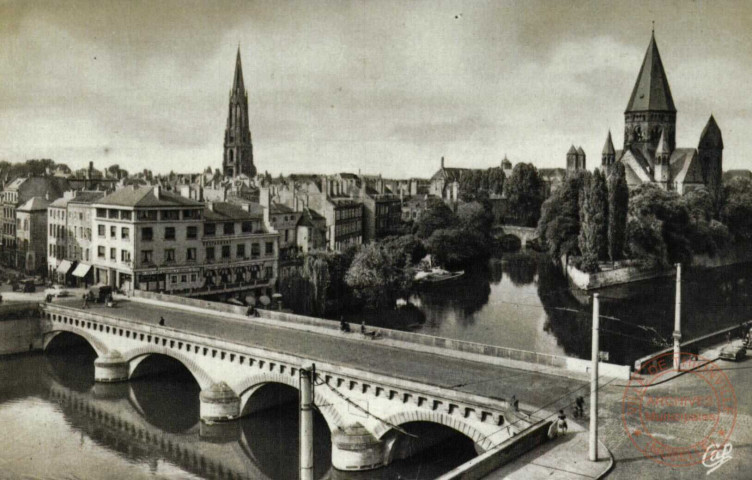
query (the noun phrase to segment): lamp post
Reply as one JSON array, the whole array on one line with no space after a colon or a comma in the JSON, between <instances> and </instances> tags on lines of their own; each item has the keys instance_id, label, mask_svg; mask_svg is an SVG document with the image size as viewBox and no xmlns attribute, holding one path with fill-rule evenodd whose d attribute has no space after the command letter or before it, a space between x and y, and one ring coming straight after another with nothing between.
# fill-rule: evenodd
<instances>
[{"instance_id":1,"label":"lamp post","mask_svg":"<svg viewBox=\"0 0 752 480\"><path fill-rule=\"evenodd\" d=\"M313 458L313 385L315 378L315 364L300 369L300 422L300 480L314 480Z\"/></svg>"},{"instance_id":2,"label":"lamp post","mask_svg":"<svg viewBox=\"0 0 752 480\"><path fill-rule=\"evenodd\" d=\"M598 377L599 349L599 302L598 293L593 293L592 329L591 360L590 395L590 413L589 436L589 460L595 463L598 459L597 434L598 421L597 423L598 405Z\"/></svg>"},{"instance_id":3,"label":"lamp post","mask_svg":"<svg viewBox=\"0 0 752 480\"><path fill-rule=\"evenodd\" d=\"M679 371L681 366L681 337L682 339L681 330L681 263L676 263L676 283L675 306L675 322L673 336L673 365L675 370Z\"/></svg>"}]
</instances>

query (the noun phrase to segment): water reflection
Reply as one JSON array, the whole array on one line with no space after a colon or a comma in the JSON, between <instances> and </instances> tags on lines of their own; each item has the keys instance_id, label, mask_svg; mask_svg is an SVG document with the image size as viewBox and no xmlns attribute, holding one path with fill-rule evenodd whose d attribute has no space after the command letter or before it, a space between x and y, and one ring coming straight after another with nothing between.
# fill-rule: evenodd
<instances>
[{"instance_id":1,"label":"water reflection","mask_svg":"<svg viewBox=\"0 0 752 480\"><path fill-rule=\"evenodd\" d=\"M511 254L467 269L462 280L449 284L425 287L414 294L410 300L425 314L426 322L420 325L401 324L390 317L389 311L368 318L368 323L392 328L416 330L422 333L541 352L589 358L591 338L591 307L589 294L572 289L558 267L544 255L533 252ZM609 361L629 365L637 358L670 345L674 319L674 279L669 276L660 279L601 289L601 349L609 353ZM685 338L695 338L704 334L749 320L752 303L752 271L747 264L719 269L690 269L684 274L683 297L683 333Z\"/></svg>"}]
</instances>

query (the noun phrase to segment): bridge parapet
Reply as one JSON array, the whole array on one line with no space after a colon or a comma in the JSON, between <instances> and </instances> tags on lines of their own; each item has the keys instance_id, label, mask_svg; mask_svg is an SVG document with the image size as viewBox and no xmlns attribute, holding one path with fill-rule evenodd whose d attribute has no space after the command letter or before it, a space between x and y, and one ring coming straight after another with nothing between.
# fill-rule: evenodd
<instances>
[{"instance_id":1,"label":"bridge parapet","mask_svg":"<svg viewBox=\"0 0 752 480\"><path fill-rule=\"evenodd\" d=\"M491 449L532 423L517 418L511 425L506 418L508 402L475 395L408 379L369 372L364 370L274 351L214 337L53 303L41 305L44 311L43 330L45 337L64 331L76 333L96 345L99 363L104 366L108 360L122 370L123 361L127 363L127 378L133 374L138 363L149 355L158 354L169 356L183 363L194 376L202 391L202 420L211 422L235 418L243 413L251 397L261 386L271 383L281 383L297 388L298 369L312 362L316 362L317 378L314 399L332 432L358 431L360 425L374 440L370 443L376 446L353 457L352 452L338 456L337 445L333 449L333 463L337 468L349 470L369 469L389 462L390 454L386 440L387 434L396 435L401 424L416 421L435 422L452 428L470 437L481 451ZM237 395L237 401L222 403L228 410L219 409L212 394L223 381L226 387L221 390ZM383 460L380 465L373 465L374 454ZM222 395L225 400L233 395Z\"/></svg>"}]
</instances>

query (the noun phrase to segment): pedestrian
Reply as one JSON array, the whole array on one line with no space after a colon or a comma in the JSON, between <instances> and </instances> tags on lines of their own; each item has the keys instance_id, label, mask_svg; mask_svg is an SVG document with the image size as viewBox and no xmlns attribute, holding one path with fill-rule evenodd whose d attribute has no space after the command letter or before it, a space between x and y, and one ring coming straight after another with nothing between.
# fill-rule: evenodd
<instances>
[{"instance_id":1,"label":"pedestrian","mask_svg":"<svg viewBox=\"0 0 752 480\"><path fill-rule=\"evenodd\" d=\"M164 326L165 324L165 319L162 317L160 317L159 324L160 326Z\"/></svg>"},{"instance_id":2,"label":"pedestrian","mask_svg":"<svg viewBox=\"0 0 752 480\"><path fill-rule=\"evenodd\" d=\"M559 410L557 425L558 433L563 434L567 433L567 428L566 415L565 415L563 410Z\"/></svg>"},{"instance_id":3,"label":"pedestrian","mask_svg":"<svg viewBox=\"0 0 752 480\"><path fill-rule=\"evenodd\" d=\"M366 335L366 329L364 320L362 320L360 330L361 330L361 334Z\"/></svg>"},{"instance_id":4,"label":"pedestrian","mask_svg":"<svg viewBox=\"0 0 752 480\"><path fill-rule=\"evenodd\" d=\"M88 307L88 292L85 291L83 294L82 298L83 302L82 309L87 309Z\"/></svg>"},{"instance_id":5,"label":"pedestrian","mask_svg":"<svg viewBox=\"0 0 752 480\"><path fill-rule=\"evenodd\" d=\"M730 344L731 342L732 336L730 331L728 331L726 336L727 342L728 343Z\"/></svg>"},{"instance_id":6,"label":"pedestrian","mask_svg":"<svg viewBox=\"0 0 752 480\"><path fill-rule=\"evenodd\" d=\"M340 330L345 333L349 333L350 332L350 328L349 323L345 322L344 318L342 315L340 318Z\"/></svg>"},{"instance_id":7,"label":"pedestrian","mask_svg":"<svg viewBox=\"0 0 752 480\"><path fill-rule=\"evenodd\" d=\"M581 395L576 398L576 411L578 416L580 417L584 416L584 399Z\"/></svg>"},{"instance_id":8,"label":"pedestrian","mask_svg":"<svg viewBox=\"0 0 752 480\"><path fill-rule=\"evenodd\" d=\"M517 401L516 394L513 394L510 401L510 405L513 409ZM516 409L515 410L516 412Z\"/></svg>"}]
</instances>

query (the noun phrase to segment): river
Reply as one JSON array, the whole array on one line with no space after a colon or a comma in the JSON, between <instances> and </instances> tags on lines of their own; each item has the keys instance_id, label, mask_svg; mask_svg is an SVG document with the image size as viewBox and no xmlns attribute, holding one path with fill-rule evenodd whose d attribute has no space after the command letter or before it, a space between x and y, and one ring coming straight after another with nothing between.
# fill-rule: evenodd
<instances>
[{"instance_id":1,"label":"river","mask_svg":"<svg viewBox=\"0 0 752 480\"><path fill-rule=\"evenodd\" d=\"M442 285L435 285L416 291L409 300L421 311L414 320L404 321L386 311L366 316L368 324L525 350L590 359L592 302L587 294L571 289L562 274L545 255L532 252L520 252L468 268L462 279ZM611 363L631 364L635 359L671 345L674 321L675 281L672 276L599 290L601 309L601 350L607 352ZM684 339L691 339L752 318L752 266L748 264L714 269L684 269L682 323ZM350 316L350 321L357 321L357 316Z\"/></svg>"}]
</instances>

